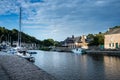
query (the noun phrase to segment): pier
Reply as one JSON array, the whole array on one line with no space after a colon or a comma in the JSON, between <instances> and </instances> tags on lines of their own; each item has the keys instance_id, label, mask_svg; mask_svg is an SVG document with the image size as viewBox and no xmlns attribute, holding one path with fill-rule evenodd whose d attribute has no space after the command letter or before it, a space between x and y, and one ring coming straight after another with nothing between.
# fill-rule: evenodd
<instances>
[{"instance_id":1,"label":"pier","mask_svg":"<svg viewBox=\"0 0 120 80\"><path fill-rule=\"evenodd\" d=\"M32 63L18 56L14 55L9 55L5 53L1 52L0 53L0 80L56 80L55 77L52 76L43 70L39 68Z\"/></svg>"}]
</instances>

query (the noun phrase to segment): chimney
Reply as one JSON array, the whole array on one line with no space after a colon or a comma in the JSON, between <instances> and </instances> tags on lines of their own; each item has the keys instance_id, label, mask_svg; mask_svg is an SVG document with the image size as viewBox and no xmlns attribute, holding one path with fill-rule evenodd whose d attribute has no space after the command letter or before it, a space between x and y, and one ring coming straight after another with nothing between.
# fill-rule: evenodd
<instances>
[{"instance_id":1,"label":"chimney","mask_svg":"<svg viewBox=\"0 0 120 80\"><path fill-rule=\"evenodd\" d=\"M113 28L109 28L108 31L109 31Z\"/></svg>"},{"instance_id":2,"label":"chimney","mask_svg":"<svg viewBox=\"0 0 120 80\"><path fill-rule=\"evenodd\" d=\"M74 39L74 35L72 35L73 40Z\"/></svg>"}]
</instances>

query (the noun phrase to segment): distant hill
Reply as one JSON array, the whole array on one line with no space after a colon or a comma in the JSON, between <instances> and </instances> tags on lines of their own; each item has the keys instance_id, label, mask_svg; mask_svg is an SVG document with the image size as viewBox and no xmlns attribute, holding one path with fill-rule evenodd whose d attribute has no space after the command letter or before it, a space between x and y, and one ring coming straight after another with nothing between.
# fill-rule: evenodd
<instances>
[{"instance_id":1,"label":"distant hill","mask_svg":"<svg viewBox=\"0 0 120 80\"><path fill-rule=\"evenodd\" d=\"M14 41L18 41L18 30L14 29L10 30L5 28L6 27L0 27L0 39L1 43L3 41L11 41L11 43ZM32 36L29 35L23 32L21 32L22 37L21 38L21 42L30 43L34 43L39 44L41 41Z\"/></svg>"}]
</instances>

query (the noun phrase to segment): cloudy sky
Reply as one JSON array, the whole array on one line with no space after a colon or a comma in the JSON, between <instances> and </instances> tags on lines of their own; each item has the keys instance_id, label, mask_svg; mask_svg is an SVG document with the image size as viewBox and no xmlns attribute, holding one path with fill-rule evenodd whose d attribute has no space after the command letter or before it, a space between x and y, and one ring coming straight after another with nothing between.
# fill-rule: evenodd
<instances>
[{"instance_id":1,"label":"cloudy sky","mask_svg":"<svg viewBox=\"0 0 120 80\"><path fill-rule=\"evenodd\" d=\"M6 27L7 29L11 29L15 28L18 29L19 27L19 7L22 7L22 31L41 40L49 38L52 38L59 41L63 40L67 37L73 35L77 36L89 34L87 33L93 33L104 32L109 28L115 26L120 25L120 0L0 0L0 26Z\"/></svg>"}]
</instances>

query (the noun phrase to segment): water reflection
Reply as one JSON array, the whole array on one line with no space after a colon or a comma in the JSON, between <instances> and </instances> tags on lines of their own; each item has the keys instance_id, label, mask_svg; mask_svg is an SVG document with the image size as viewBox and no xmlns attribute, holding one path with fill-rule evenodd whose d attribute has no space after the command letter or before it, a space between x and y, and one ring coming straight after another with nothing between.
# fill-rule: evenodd
<instances>
[{"instance_id":1,"label":"water reflection","mask_svg":"<svg viewBox=\"0 0 120 80\"><path fill-rule=\"evenodd\" d=\"M54 76L59 80L119 80L120 77L119 73L120 75L120 59L119 57L115 57L99 55L95 56L97 55L77 55L70 53L51 52L38 51L38 54L32 56L35 56L36 60L35 65L36 65L43 69L49 73Z\"/></svg>"},{"instance_id":2,"label":"water reflection","mask_svg":"<svg viewBox=\"0 0 120 80\"><path fill-rule=\"evenodd\" d=\"M112 56L114 57L109 56L108 58L108 56L104 56L104 60L105 70L106 78L110 80L118 80L120 77L119 78L120 74L120 61L119 57L116 57Z\"/></svg>"}]
</instances>

